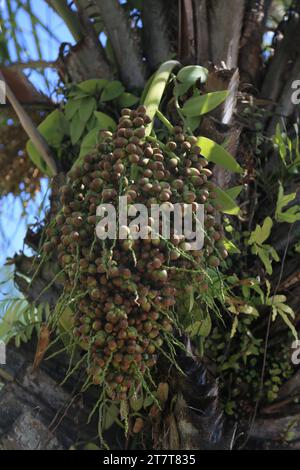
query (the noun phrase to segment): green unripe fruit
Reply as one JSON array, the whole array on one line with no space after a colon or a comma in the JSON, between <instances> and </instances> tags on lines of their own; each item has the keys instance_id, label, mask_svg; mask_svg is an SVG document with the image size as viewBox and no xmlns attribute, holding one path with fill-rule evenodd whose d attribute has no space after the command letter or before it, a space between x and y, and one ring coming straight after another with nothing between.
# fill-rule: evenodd
<instances>
[{"instance_id":1,"label":"green unripe fruit","mask_svg":"<svg viewBox=\"0 0 300 470\"><path fill-rule=\"evenodd\" d=\"M216 267L218 267L220 263L219 257L218 259L216 256L211 255L211 257L210 255L207 261L209 266Z\"/></svg>"}]
</instances>

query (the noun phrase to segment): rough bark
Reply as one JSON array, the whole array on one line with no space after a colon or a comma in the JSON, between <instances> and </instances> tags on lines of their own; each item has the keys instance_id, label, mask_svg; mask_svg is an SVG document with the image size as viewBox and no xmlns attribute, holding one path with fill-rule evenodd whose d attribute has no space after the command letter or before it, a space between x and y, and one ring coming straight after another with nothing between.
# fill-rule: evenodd
<instances>
[{"instance_id":1,"label":"rough bark","mask_svg":"<svg viewBox=\"0 0 300 470\"><path fill-rule=\"evenodd\" d=\"M181 61L185 64L194 62L195 50L195 27L193 19L193 4L192 0L181 0L179 3L179 20L178 43L178 54Z\"/></svg>"},{"instance_id":2,"label":"rough bark","mask_svg":"<svg viewBox=\"0 0 300 470\"><path fill-rule=\"evenodd\" d=\"M107 79L113 78L113 73L104 55L102 47L99 47L99 43L93 32L89 35L85 36L79 43L72 47L68 44L65 43L61 45L59 57L57 63L57 68L62 80L66 83L70 82L77 83L91 78L100 77Z\"/></svg>"},{"instance_id":3,"label":"rough bark","mask_svg":"<svg viewBox=\"0 0 300 470\"><path fill-rule=\"evenodd\" d=\"M160 434L164 436L161 448L170 449L195 450L197 449L206 450L229 450L232 446L235 429L235 425L232 422L230 427L227 427L219 403L219 392L218 381L209 374L204 366L191 357L183 357L179 361L186 376L177 376L171 387L172 394L176 397L176 401L173 414L166 419L163 427L168 431Z\"/></svg>"},{"instance_id":4,"label":"rough bark","mask_svg":"<svg viewBox=\"0 0 300 470\"><path fill-rule=\"evenodd\" d=\"M219 70L210 74L205 85L205 92L219 91L227 89L229 94L223 105L219 107L208 116L204 118L201 128L202 134L214 140L222 146L226 138L227 146L227 150L233 155L237 154L241 130L241 126L235 122L234 115L236 108L239 83L239 73L238 69L226 70ZM227 188L233 175L221 166L216 165L213 171L215 181L220 187Z\"/></svg>"},{"instance_id":5,"label":"rough bark","mask_svg":"<svg viewBox=\"0 0 300 470\"><path fill-rule=\"evenodd\" d=\"M257 86L261 73L262 67L261 47L265 14L264 8L265 0L248 0L246 6L242 32L240 44L239 59L239 66L242 82L250 84L254 86Z\"/></svg>"},{"instance_id":6,"label":"rough bark","mask_svg":"<svg viewBox=\"0 0 300 470\"><path fill-rule=\"evenodd\" d=\"M216 65L220 65L223 61L228 69L237 67L241 32L243 22L243 18L245 6L245 1L241 0L237 2L234 0L216 0L213 2L208 2L208 15L210 39L210 46L211 60Z\"/></svg>"},{"instance_id":7,"label":"rough bark","mask_svg":"<svg viewBox=\"0 0 300 470\"><path fill-rule=\"evenodd\" d=\"M102 17L107 34L111 43L121 79L126 87L129 89L137 88L142 89L145 82L145 71L142 59L142 55L139 49L137 40L134 38L134 34L130 27L129 22L122 8L117 0L96 0L95 2L98 7Z\"/></svg>"},{"instance_id":8,"label":"rough bark","mask_svg":"<svg viewBox=\"0 0 300 470\"><path fill-rule=\"evenodd\" d=\"M195 36L196 62L199 64L207 65L209 61L210 57L209 41L208 18L208 13L207 4L206 0L194 0L194 10Z\"/></svg>"},{"instance_id":9,"label":"rough bark","mask_svg":"<svg viewBox=\"0 0 300 470\"><path fill-rule=\"evenodd\" d=\"M59 356L52 360L44 361L40 369L32 373L32 366L34 354L34 341L29 345L23 345L20 349L16 349L13 345L9 346L7 353L7 366L0 366L0 450L56 450L68 449L73 446L95 441L95 422L87 426L87 419L91 409L91 402L80 393L80 379L77 374L64 388L59 385L64 378L67 370L67 357Z\"/></svg>"},{"instance_id":10,"label":"rough bark","mask_svg":"<svg viewBox=\"0 0 300 470\"><path fill-rule=\"evenodd\" d=\"M171 49L168 32L168 23L166 15L167 14L166 9L162 0L150 0L142 3L143 38L143 44L145 53L150 69L152 70L156 69L158 65L170 58Z\"/></svg>"},{"instance_id":11,"label":"rough bark","mask_svg":"<svg viewBox=\"0 0 300 470\"><path fill-rule=\"evenodd\" d=\"M288 21L284 21L277 31L274 56L270 62L267 72L265 76L261 90L261 96L277 103L287 80L290 76L291 71L298 56L300 48L300 15L296 12L292 12L289 17Z\"/></svg>"}]
</instances>

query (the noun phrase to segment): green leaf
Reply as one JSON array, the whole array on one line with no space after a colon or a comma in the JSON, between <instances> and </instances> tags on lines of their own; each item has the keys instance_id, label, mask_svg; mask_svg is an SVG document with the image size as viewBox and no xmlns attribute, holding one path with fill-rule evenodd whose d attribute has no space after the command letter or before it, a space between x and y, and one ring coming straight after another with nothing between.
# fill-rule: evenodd
<instances>
[{"instance_id":1,"label":"green leaf","mask_svg":"<svg viewBox=\"0 0 300 470\"><path fill-rule=\"evenodd\" d=\"M204 95L193 97L186 101L182 109L183 114L188 117L194 117L198 116L203 115L211 111L221 104L227 97L229 93L226 89L225 91L220 91L208 93Z\"/></svg>"},{"instance_id":2,"label":"green leaf","mask_svg":"<svg viewBox=\"0 0 300 470\"><path fill-rule=\"evenodd\" d=\"M67 118L70 122L72 118L79 109L80 105L80 100L77 100L69 99L65 106L65 110L64 108L66 118Z\"/></svg>"},{"instance_id":3,"label":"green leaf","mask_svg":"<svg viewBox=\"0 0 300 470\"><path fill-rule=\"evenodd\" d=\"M83 98L80 102L79 112L79 116L80 120L84 122L86 124L96 107L97 106L96 99L92 97Z\"/></svg>"},{"instance_id":4,"label":"green leaf","mask_svg":"<svg viewBox=\"0 0 300 470\"><path fill-rule=\"evenodd\" d=\"M98 143L98 140L99 132L98 128L96 128L92 130L83 138L80 149L79 159L80 159L86 155L95 148Z\"/></svg>"},{"instance_id":5,"label":"green leaf","mask_svg":"<svg viewBox=\"0 0 300 470\"><path fill-rule=\"evenodd\" d=\"M66 331L70 332L74 326L74 313L71 309L71 308L67 306L63 311L61 315L60 314L59 322L63 329Z\"/></svg>"},{"instance_id":6,"label":"green leaf","mask_svg":"<svg viewBox=\"0 0 300 470\"><path fill-rule=\"evenodd\" d=\"M276 304L277 309L278 309L289 315L294 319L295 319L295 313L292 308L288 305L280 302Z\"/></svg>"},{"instance_id":7,"label":"green leaf","mask_svg":"<svg viewBox=\"0 0 300 470\"><path fill-rule=\"evenodd\" d=\"M192 132L193 132L199 127L201 118L199 117L188 117L190 118L186 118L185 123L186 121L186 125L190 130Z\"/></svg>"},{"instance_id":8,"label":"green leaf","mask_svg":"<svg viewBox=\"0 0 300 470\"><path fill-rule=\"evenodd\" d=\"M245 313L243 314L251 315L257 317L259 316L259 312L258 311L255 307L251 305L246 304L242 306L241 306L239 310L240 313Z\"/></svg>"},{"instance_id":9,"label":"green leaf","mask_svg":"<svg viewBox=\"0 0 300 470\"><path fill-rule=\"evenodd\" d=\"M144 106L147 108L147 113L152 120L156 113L159 108L160 103L172 71L175 67L179 65L179 61L167 61L161 65L155 74L153 78L148 84L149 88L143 101ZM146 128L146 135L150 135L152 130L153 124L153 120Z\"/></svg>"},{"instance_id":10,"label":"green leaf","mask_svg":"<svg viewBox=\"0 0 300 470\"><path fill-rule=\"evenodd\" d=\"M94 114L90 117L90 118L87 123L86 128L88 132L96 128L97 128L98 123L97 119Z\"/></svg>"},{"instance_id":11,"label":"green leaf","mask_svg":"<svg viewBox=\"0 0 300 470\"><path fill-rule=\"evenodd\" d=\"M276 128L275 134L273 140L274 144L277 145L280 157L285 165L286 165L286 161L287 153L286 146L284 140L282 136L280 125L281 124L277 123Z\"/></svg>"},{"instance_id":12,"label":"green leaf","mask_svg":"<svg viewBox=\"0 0 300 470\"><path fill-rule=\"evenodd\" d=\"M215 190L216 194L216 201L219 206L221 211L227 214L233 215L237 215L239 213L240 209L239 207L233 199L224 191L220 188L218 186Z\"/></svg>"},{"instance_id":13,"label":"green leaf","mask_svg":"<svg viewBox=\"0 0 300 470\"><path fill-rule=\"evenodd\" d=\"M269 238L273 224L272 218L268 217L267 216L264 220L263 224L261 227L258 223L255 229L251 234L249 240L249 244L258 243L256 244L261 245Z\"/></svg>"},{"instance_id":14,"label":"green leaf","mask_svg":"<svg viewBox=\"0 0 300 470\"><path fill-rule=\"evenodd\" d=\"M140 100L140 104L144 104L145 99L148 93L153 81L155 77L156 73L153 73L147 80L141 95Z\"/></svg>"},{"instance_id":15,"label":"green leaf","mask_svg":"<svg viewBox=\"0 0 300 470\"><path fill-rule=\"evenodd\" d=\"M200 320L198 320L192 323L186 328L186 332L192 337L198 336L204 338L206 338L210 333L212 325L211 319L209 315L207 313L207 316Z\"/></svg>"},{"instance_id":16,"label":"green leaf","mask_svg":"<svg viewBox=\"0 0 300 470\"><path fill-rule=\"evenodd\" d=\"M270 254L274 260L274 261L279 262L280 260L279 256L275 249L272 246L268 245L269 246Z\"/></svg>"},{"instance_id":17,"label":"green leaf","mask_svg":"<svg viewBox=\"0 0 300 470\"><path fill-rule=\"evenodd\" d=\"M211 331L212 325L212 323L210 315L207 312L205 316L203 319L200 323L201 323L199 328L198 333L201 337L205 338L208 337Z\"/></svg>"},{"instance_id":18,"label":"green leaf","mask_svg":"<svg viewBox=\"0 0 300 470\"><path fill-rule=\"evenodd\" d=\"M132 397L130 400L130 404L133 411L137 412L141 410L143 406L144 402L144 399L143 394L141 391L140 396Z\"/></svg>"},{"instance_id":19,"label":"green leaf","mask_svg":"<svg viewBox=\"0 0 300 470\"><path fill-rule=\"evenodd\" d=\"M37 128L42 136L44 137L49 146L55 149L59 149L64 136L68 134L68 122L62 112L56 109L48 115L42 123ZM41 155L35 147L31 140L29 140L26 145L26 149L29 156L35 165L44 173L52 177L51 170L47 166L43 159Z\"/></svg>"},{"instance_id":20,"label":"green leaf","mask_svg":"<svg viewBox=\"0 0 300 470\"><path fill-rule=\"evenodd\" d=\"M185 317L182 325L186 328L186 332L192 336L192 337L197 336L204 338L208 336L211 330L212 324L210 316L207 311L203 311L200 305L193 303L192 310L184 309L185 311L184 313ZM191 304L191 298L189 298L189 307Z\"/></svg>"},{"instance_id":21,"label":"green leaf","mask_svg":"<svg viewBox=\"0 0 300 470\"><path fill-rule=\"evenodd\" d=\"M143 404L143 408L145 409L153 404L154 402L155 401L153 396L149 395L147 395L144 400Z\"/></svg>"},{"instance_id":22,"label":"green leaf","mask_svg":"<svg viewBox=\"0 0 300 470\"><path fill-rule=\"evenodd\" d=\"M189 89L191 86L191 84L187 82L183 83L177 83L174 88L174 95L178 97L180 97L186 93Z\"/></svg>"},{"instance_id":23,"label":"green leaf","mask_svg":"<svg viewBox=\"0 0 300 470\"><path fill-rule=\"evenodd\" d=\"M230 338L233 338L235 335L237 330L238 324L238 316L235 316L233 322L230 335Z\"/></svg>"},{"instance_id":24,"label":"green leaf","mask_svg":"<svg viewBox=\"0 0 300 470\"><path fill-rule=\"evenodd\" d=\"M100 130L106 130L115 131L117 127L116 123L111 117L104 113L99 111L95 111L94 114L97 119L97 129Z\"/></svg>"},{"instance_id":25,"label":"green leaf","mask_svg":"<svg viewBox=\"0 0 300 470\"><path fill-rule=\"evenodd\" d=\"M95 95L99 94L108 83L109 83L108 80L102 79L91 79L84 81L77 85L78 88L85 93L89 95Z\"/></svg>"},{"instance_id":26,"label":"green leaf","mask_svg":"<svg viewBox=\"0 0 300 470\"><path fill-rule=\"evenodd\" d=\"M292 333L295 339L298 340L298 334L296 330L294 325L292 323L287 314L282 311L283 310L278 310L278 312L282 319L286 324Z\"/></svg>"},{"instance_id":27,"label":"green leaf","mask_svg":"<svg viewBox=\"0 0 300 470\"><path fill-rule=\"evenodd\" d=\"M119 107L122 108L129 108L133 106L138 103L139 99L140 98L128 92L124 92L118 97L117 102Z\"/></svg>"},{"instance_id":28,"label":"green leaf","mask_svg":"<svg viewBox=\"0 0 300 470\"><path fill-rule=\"evenodd\" d=\"M240 186L236 186L229 188L225 190L226 194L230 196L231 198L235 199L239 195L243 188L243 187L241 184Z\"/></svg>"},{"instance_id":29,"label":"green leaf","mask_svg":"<svg viewBox=\"0 0 300 470\"><path fill-rule=\"evenodd\" d=\"M265 267L266 271L269 275L271 275L273 271L271 262L268 250L267 251L266 247L261 247L257 246L257 253Z\"/></svg>"},{"instance_id":30,"label":"green leaf","mask_svg":"<svg viewBox=\"0 0 300 470\"><path fill-rule=\"evenodd\" d=\"M204 83L207 79L208 74L208 70L205 68L201 66L195 65L190 65L192 66L187 66L182 68L177 74L177 78L180 82L189 84L190 86L196 82L199 79L201 83Z\"/></svg>"},{"instance_id":31,"label":"green leaf","mask_svg":"<svg viewBox=\"0 0 300 470\"><path fill-rule=\"evenodd\" d=\"M119 411L118 407L114 404L111 404L109 407L105 408L104 409L102 426L103 424L103 430L108 430L114 423L118 417L119 415Z\"/></svg>"},{"instance_id":32,"label":"green leaf","mask_svg":"<svg viewBox=\"0 0 300 470\"><path fill-rule=\"evenodd\" d=\"M223 167L228 170L233 172L242 173L242 169L233 157L223 147L211 140L205 137L198 137L197 145L201 148L201 153L206 159L215 163Z\"/></svg>"},{"instance_id":33,"label":"green leaf","mask_svg":"<svg viewBox=\"0 0 300 470\"><path fill-rule=\"evenodd\" d=\"M70 124L70 131L71 141L74 146L77 142L78 142L84 131L86 126L86 123L80 119L78 113L76 113L72 120Z\"/></svg>"},{"instance_id":34,"label":"green leaf","mask_svg":"<svg viewBox=\"0 0 300 470\"><path fill-rule=\"evenodd\" d=\"M238 247L231 241L227 239L226 238L223 242L225 249L229 252L227 253L233 254L237 254L241 253Z\"/></svg>"},{"instance_id":35,"label":"green leaf","mask_svg":"<svg viewBox=\"0 0 300 470\"><path fill-rule=\"evenodd\" d=\"M101 101L106 102L106 101L110 101L114 99L119 97L124 91L124 87L120 81L111 81L107 83L107 84L104 88L101 95Z\"/></svg>"},{"instance_id":36,"label":"green leaf","mask_svg":"<svg viewBox=\"0 0 300 470\"><path fill-rule=\"evenodd\" d=\"M279 182L279 188L276 207L275 214L275 219L279 222L293 223L300 220L300 205L295 205L291 207L283 212L283 208L286 206L296 198L296 192L284 195L283 185Z\"/></svg>"}]
</instances>

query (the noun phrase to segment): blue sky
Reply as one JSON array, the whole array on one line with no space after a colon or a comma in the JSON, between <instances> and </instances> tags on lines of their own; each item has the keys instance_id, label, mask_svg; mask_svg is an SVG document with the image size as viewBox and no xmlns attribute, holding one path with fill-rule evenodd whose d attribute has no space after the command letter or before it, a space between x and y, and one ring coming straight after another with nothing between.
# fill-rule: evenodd
<instances>
[{"instance_id":1,"label":"blue sky","mask_svg":"<svg viewBox=\"0 0 300 470\"><path fill-rule=\"evenodd\" d=\"M42 54L43 60L52 61L57 59L60 45L63 42L74 44L74 40L72 36L62 20L47 4L44 0L31 0L31 5L33 12L41 21L55 36L57 40L54 38L37 23L35 30L39 40L39 44ZM35 44L30 17L26 11L20 8L17 13L16 18L17 28L20 30L19 37L25 50L21 54L22 61L31 60L39 60L38 51ZM31 70L26 70L26 73L30 75L30 78L37 88L48 94L49 90L45 87L45 82L41 75ZM57 84L57 73L52 69L46 69L45 74L51 85L50 92L53 92ZM15 0L7 0L1 3L4 5L3 14L4 18L8 19L8 11L5 2L10 1L11 9L15 11L19 2ZM11 58L14 62L18 60L13 38L11 38L8 43ZM26 5L27 0L22 0L22 3Z\"/></svg>"}]
</instances>

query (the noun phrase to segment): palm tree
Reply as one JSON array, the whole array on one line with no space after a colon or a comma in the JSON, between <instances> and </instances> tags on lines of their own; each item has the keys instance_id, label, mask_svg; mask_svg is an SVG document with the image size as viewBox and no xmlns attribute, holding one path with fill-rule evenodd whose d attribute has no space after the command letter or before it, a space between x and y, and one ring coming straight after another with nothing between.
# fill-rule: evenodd
<instances>
[{"instance_id":1,"label":"palm tree","mask_svg":"<svg viewBox=\"0 0 300 470\"><path fill-rule=\"evenodd\" d=\"M16 0L13 12L7 1L9 16L3 24L1 45L2 73L6 80L9 100L23 127L54 176L52 184L52 211L57 203L57 193L75 157L63 162L57 152L38 131L29 116L32 112L32 102L48 112L54 105L35 91L24 76L22 69L31 68L43 72L46 67L54 68L59 75L66 97L71 86L94 78L121 82L130 96L140 97L150 78L164 62L177 60L166 83L181 66L202 66L208 69L208 79L200 86L201 94L230 90L224 104L195 122L193 132L221 145L225 142L227 150L247 172L243 178L218 165L213 167L213 179L221 189L241 186L239 218L228 214L223 221L231 231L252 234L257 226L269 233L259 241L252 236L252 251L248 247L236 258L239 272L252 279L260 275L262 280L268 279L269 291L254 330L246 332L259 338L260 357L252 366L245 360L245 374L235 367L229 373L219 368L217 358L208 351L199 359L192 339L184 338L191 355L177 351L177 360L185 375L173 371L168 375L168 365L162 358L159 388L163 405L161 410L153 407L147 413L150 418L144 429L144 445L149 448L177 449L268 448L276 447L298 448L299 436L297 395L299 391L299 374L296 368L277 386L273 379L278 361L286 369L291 367L289 357L275 356L284 343L288 355L291 342L287 327L289 307L294 309L296 327L299 316L299 248L299 227L297 197L286 199L280 212L278 204L278 181L284 181L284 195L297 192L299 146L297 122L299 111L291 95L297 91L300 66L300 6L298 1L286 2L266 0L130 0L123 2L108 0L45 0L67 26L76 44L71 46L62 43L57 61L49 63L43 60L41 51L37 61L23 61L20 33L14 18L18 8L28 12L32 21L32 33L38 47L37 25L53 35L34 13L30 2ZM18 349L10 343L8 351L8 366L0 369L0 377L4 385L0 393L0 448L68 448L75 444L81 447L94 445L97 424L95 415L88 425L83 425L98 398L96 390L83 394L79 391L82 378L80 368L65 386L58 387L68 371L68 359L63 355L53 355L52 359L42 362L36 357L39 367L32 372L31 367L37 342L33 339ZM14 258L16 284L32 306L55 305L61 290L60 284L52 281L57 271L55 256L39 267L38 276L33 276L32 264L42 243L41 232L29 229L25 241L35 252L32 259L22 253ZM104 417L113 427L106 426L105 440L113 448L143 446L132 433L126 438L110 414ZM166 90L162 107L169 120L176 122L176 98ZM5 41L8 34L12 34L19 59L12 63ZM240 381L235 386L242 410L231 412L229 408L235 400L229 382L235 382L237 374ZM104 109L114 118L120 113L113 100ZM46 327L40 328L38 354L48 334ZM228 344L241 362L248 355L248 348L244 357L231 346L234 339L230 338ZM251 398L250 374L254 374L256 396ZM288 203L295 208L288 220L283 209ZM188 86L180 98L182 104L191 97ZM271 320L279 312L287 321L279 324ZM264 223L271 213L272 235ZM227 363L229 352L224 346L223 361ZM267 387L271 404L263 398ZM275 309L278 300L285 310ZM199 75L193 83L199 89ZM231 263L227 275L235 272ZM23 82L25 93L19 93ZM39 406L38 415L32 410ZM270 263L274 257L273 271Z\"/></svg>"}]
</instances>

